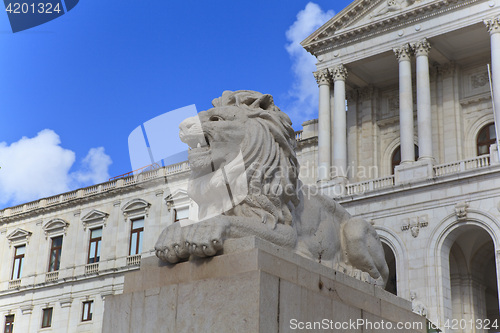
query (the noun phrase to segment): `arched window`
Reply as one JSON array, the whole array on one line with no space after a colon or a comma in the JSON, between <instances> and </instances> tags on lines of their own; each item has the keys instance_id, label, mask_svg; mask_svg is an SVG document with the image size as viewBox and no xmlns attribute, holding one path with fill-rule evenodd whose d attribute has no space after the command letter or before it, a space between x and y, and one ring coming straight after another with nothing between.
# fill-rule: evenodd
<instances>
[{"instance_id":1,"label":"arched window","mask_svg":"<svg viewBox=\"0 0 500 333\"><path fill-rule=\"evenodd\" d=\"M477 145L477 155L480 156L480 155L489 154L489 149L490 145L495 143L496 141L496 134L495 130L494 123L490 123L490 124L485 125L479 132L476 143Z\"/></svg>"},{"instance_id":2,"label":"arched window","mask_svg":"<svg viewBox=\"0 0 500 333\"><path fill-rule=\"evenodd\" d=\"M394 170L396 166L398 166L401 162L401 148L399 145L394 151L392 155L391 164L391 173L394 174ZM415 159L417 160L419 156L418 151L418 146L416 145L414 145L414 149Z\"/></svg>"}]
</instances>

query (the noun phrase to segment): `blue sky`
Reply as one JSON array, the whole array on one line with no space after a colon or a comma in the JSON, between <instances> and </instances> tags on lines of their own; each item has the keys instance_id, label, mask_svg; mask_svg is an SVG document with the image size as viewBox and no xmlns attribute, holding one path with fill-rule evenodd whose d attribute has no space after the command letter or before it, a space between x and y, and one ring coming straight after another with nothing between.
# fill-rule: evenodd
<instances>
[{"instance_id":1,"label":"blue sky","mask_svg":"<svg viewBox=\"0 0 500 333\"><path fill-rule=\"evenodd\" d=\"M32 29L12 34L6 13L0 13L0 89L1 93L0 150L0 208L9 206L104 181L111 177L131 171L127 142L130 132L144 122L165 112L192 104L200 111L210 107L211 100L226 90L250 89L272 94L277 105L291 116L295 128L300 130L302 121L316 117L317 88L311 73L314 68L314 59L297 44L323 22L347 6L351 1L318 0L311 4L306 1L188 1L154 0L137 1L123 0L82 0L73 10L54 20Z\"/></svg>"}]
</instances>

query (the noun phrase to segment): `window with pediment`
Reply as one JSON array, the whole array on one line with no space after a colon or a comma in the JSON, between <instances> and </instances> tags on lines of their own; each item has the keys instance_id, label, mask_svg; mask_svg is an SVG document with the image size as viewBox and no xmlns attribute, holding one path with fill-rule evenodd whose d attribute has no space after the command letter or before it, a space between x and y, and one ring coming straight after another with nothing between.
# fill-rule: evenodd
<instances>
[{"instance_id":1,"label":"window with pediment","mask_svg":"<svg viewBox=\"0 0 500 333\"><path fill-rule=\"evenodd\" d=\"M171 222L177 222L189 218L189 211L191 204L191 200L188 195L186 190L180 189L167 196L165 199L167 206L168 211L171 213Z\"/></svg>"},{"instance_id":2,"label":"window with pediment","mask_svg":"<svg viewBox=\"0 0 500 333\"><path fill-rule=\"evenodd\" d=\"M94 209L84 215L81 219L85 231L88 228L102 227L106 227L106 222L109 215L110 214L97 210Z\"/></svg>"}]
</instances>

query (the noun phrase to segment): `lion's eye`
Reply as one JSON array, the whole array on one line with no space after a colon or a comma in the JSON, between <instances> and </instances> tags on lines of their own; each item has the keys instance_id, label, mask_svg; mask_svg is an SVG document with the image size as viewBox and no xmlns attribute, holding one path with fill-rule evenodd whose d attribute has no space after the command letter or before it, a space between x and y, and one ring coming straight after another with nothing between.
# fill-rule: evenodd
<instances>
[{"instance_id":1,"label":"lion's eye","mask_svg":"<svg viewBox=\"0 0 500 333\"><path fill-rule=\"evenodd\" d=\"M212 116L208 119L211 121L223 121L224 119L222 117L218 116Z\"/></svg>"}]
</instances>

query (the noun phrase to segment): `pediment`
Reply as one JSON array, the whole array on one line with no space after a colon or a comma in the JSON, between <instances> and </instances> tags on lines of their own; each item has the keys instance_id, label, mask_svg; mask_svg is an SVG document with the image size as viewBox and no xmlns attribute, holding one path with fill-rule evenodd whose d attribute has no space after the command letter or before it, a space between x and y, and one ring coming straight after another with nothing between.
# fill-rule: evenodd
<instances>
[{"instance_id":1,"label":"pediment","mask_svg":"<svg viewBox=\"0 0 500 333\"><path fill-rule=\"evenodd\" d=\"M58 233L66 233L66 230L69 225L69 223L61 219L57 218L49 221L42 227L46 236Z\"/></svg>"},{"instance_id":2,"label":"pediment","mask_svg":"<svg viewBox=\"0 0 500 333\"><path fill-rule=\"evenodd\" d=\"M105 222L109 214L106 213L98 210L92 210L86 214L81 218L84 228L84 230L87 226L92 225L92 226L101 224L105 225Z\"/></svg>"},{"instance_id":3,"label":"pediment","mask_svg":"<svg viewBox=\"0 0 500 333\"><path fill-rule=\"evenodd\" d=\"M7 236L7 238L10 244L14 243L23 242L23 241L27 242L32 234L32 233L23 229L19 228L17 228L11 233Z\"/></svg>"},{"instance_id":4,"label":"pediment","mask_svg":"<svg viewBox=\"0 0 500 333\"><path fill-rule=\"evenodd\" d=\"M148 210L151 205L150 203L142 199L133 199L125 204L122 208L122 211L125 217L132 214L136 214L143 213L147 215Z\"/></svg>"},{"instance_id":5,"label":"pediment","mask_svg":"<svg viewBox=\"0 0 500 333\"><path fill-rule=\"evenodd\" d=\"M165 199L169 212L173 205L174 206L181 204L186 204L190 203L190 199L188 194L186 190L182 189L178 189L166 197Z\"/></svg>"},{"instance_id":6,"label":"pediment","mask_svg":"<svg viewBox=\"0 0 500 333\"><path fill-rule=\"evenodd\" d=\"M399 27L409 21L413 22L418 21L420 16L423 20L428 17L430 12L437 14L445 7L449 7L457 4L464 5L470 3L458 0L356 0L318 29L301 43L306 50L314 54L319 49L328 44L339 42L346 39L353 39L354 36L358 40L365 35L372 35L377 34L377 31L383 32L392 27Z\"/></svg>"},{"instance_id":7,"label":"pediment","mask_svg":"<svg viewBox=\"0 0 500 333\"><path fill-rule=\"evenodd\" d=\"M189 198L187 191L183 189L178 189L171 194L166 197L165 200L168 201L173 201L181 199Z\"/></svg>"}]
</instances>

